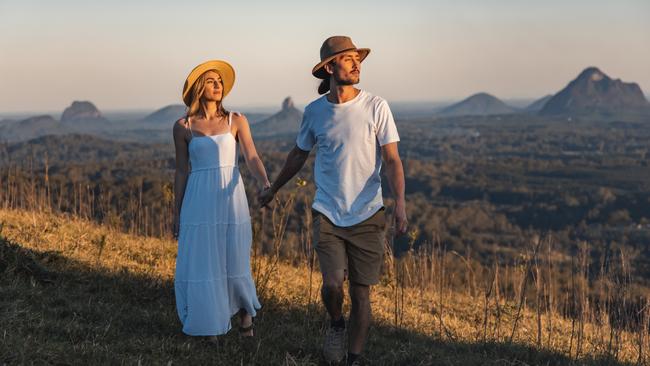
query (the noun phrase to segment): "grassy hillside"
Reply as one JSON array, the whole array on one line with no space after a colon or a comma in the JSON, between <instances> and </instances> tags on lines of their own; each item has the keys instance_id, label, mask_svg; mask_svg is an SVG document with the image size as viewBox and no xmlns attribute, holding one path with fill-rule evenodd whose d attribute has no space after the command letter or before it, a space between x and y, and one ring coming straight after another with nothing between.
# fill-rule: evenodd
<instances>
[{"instance_id":1,"label":"grassy hillside","mask_svg":"<svg viewBox=\"0 0 650 366\"><path fill-rule=\"evenodd\" d=\"M0 364L62 364L269 365L321 365L320 346L327 317L318 300L320 277L317 269L310 270L309 261L288 264L273 256L253 256L254 274L263 308L256 319L257 336L253 342L241 341L234 330L217 344L181 334L174 303L173 280L176 245L173 241L124 234L81 219L45 213L0 209ZM523 306L517 318L519 304L476 292L447 288L426 290L396 286L395 276L405 274L389 260L382 283L372 291L374 320L364 362L373 365L551 365L559 364L620 365L644 363L649 344L647 332L633 332L610 328L608 321L579 325L574 321Z\"/></svg>"}]
</instances>

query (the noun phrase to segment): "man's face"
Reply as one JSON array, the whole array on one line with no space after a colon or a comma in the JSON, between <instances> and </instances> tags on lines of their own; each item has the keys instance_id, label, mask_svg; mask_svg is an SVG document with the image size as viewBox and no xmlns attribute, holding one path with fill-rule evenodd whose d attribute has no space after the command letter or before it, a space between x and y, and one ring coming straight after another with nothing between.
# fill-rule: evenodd
<instances>
[{"instance_id":1,"label":"man's face","mask_svg":"<svg viewBox=\"0 0 650 366\"><path fill-rule=\"evenodd\" d=\"M328 71L330 71L338 85L353 85L358 84L360 80L361 60L359 53L356 51L349 51L339 55L334 59L334 63L326 65Z\"/></svg>"}]
</instances>

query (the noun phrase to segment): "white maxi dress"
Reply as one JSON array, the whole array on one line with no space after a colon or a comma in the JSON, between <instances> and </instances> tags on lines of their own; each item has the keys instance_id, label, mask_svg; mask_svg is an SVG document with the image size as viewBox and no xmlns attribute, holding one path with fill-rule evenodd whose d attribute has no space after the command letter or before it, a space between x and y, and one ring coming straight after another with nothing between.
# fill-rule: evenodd
<instances>
[{"instance_id":1,"label":"white maxi dress","mask_svg":"<svg viewBox=\"0 0 650 366\"><path fill-rule=\"evenodd\" d=\"M207 336L224 334L231 328L230 318L241 309L245 309L252 317L260 307L251 273L250 256L252 233L248 202L238 167L238 144L231 132L208 136L195 136L193 132L188 146L190 163L190 173L187 181L181 208L175 276L175 292L177 311L185 334L196 336ZM228 117L229 127L232 122L232 112Z\"/></svg>"}]
</instances>

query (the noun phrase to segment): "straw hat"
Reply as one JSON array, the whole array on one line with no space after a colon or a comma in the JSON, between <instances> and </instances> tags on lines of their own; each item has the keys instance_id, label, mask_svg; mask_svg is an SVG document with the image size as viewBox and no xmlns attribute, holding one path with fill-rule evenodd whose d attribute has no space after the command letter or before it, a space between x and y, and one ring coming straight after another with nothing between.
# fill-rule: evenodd
<instances>
[{"instance_id":1,"label":"straw hat","mask_svg":"<svg viewBox=\"0 0 650 366\"><path fill-rule=\"evenodd\" d=\"M183 100L186 105L190 107L192 97L190 93L194 84L202 74L208 71L213 70L219 73L223 84L223 97L227 96L234 84L235 78L235 72L232 66L225 61L219 60L211 60L200 64L193 69L188 76L184 84L182 95Z\"/></svg>"},{"instance_id":2,"label":"straw hat","mask_svg":"<svg viewBox=\"0 0 650 366\"><path fill-rule=\"evenodd\" d=\"M332 36L325 40L320 49L320 57L321 61L312 69L312 75L320 79L326 79L330 75L325 71L324 66L326 64L336 57L338 54L349 51L357 51L359 54L362 62L370 52L370 48L357 48L349 37L345 36Z\"/></svg>"}]
</instances>

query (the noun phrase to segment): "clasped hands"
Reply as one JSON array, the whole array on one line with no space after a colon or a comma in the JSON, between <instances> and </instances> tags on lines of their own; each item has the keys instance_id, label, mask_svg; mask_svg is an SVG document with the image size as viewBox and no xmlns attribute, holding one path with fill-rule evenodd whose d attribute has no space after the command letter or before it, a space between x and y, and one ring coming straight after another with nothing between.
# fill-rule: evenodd
<instances>
[{"instance_id":1,"label":"clasped hands","mask_svg":"<svg viewBox=\"0 0 650 366\"><path fill-rule=\"evenodd\" d=\"M273 200L275 193L270 182L266 182L263 186L262 190L260 190L257 196L259 208L269 208L268 204Z\"/></svg>"}]
</instances>

